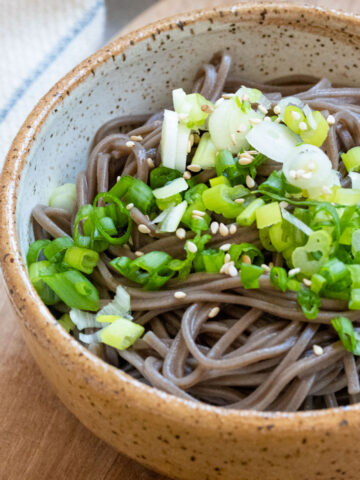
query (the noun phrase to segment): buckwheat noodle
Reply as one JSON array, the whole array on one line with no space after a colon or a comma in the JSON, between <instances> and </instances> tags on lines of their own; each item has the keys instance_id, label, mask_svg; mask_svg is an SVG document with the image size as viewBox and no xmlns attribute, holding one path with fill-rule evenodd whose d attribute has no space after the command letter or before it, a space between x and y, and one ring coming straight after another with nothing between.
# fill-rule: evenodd
<instances>
[{"instance_id":1,"label":"buckwheat noodle","mask_svg":"<svg viewBox=\"0 0 360 480\"><path fill-rule=\"evenodd\" d=\"M345 351L329 321L342 313L353 321L358 321L358 312L347 310L347 304L339 300L324 300L317 319L311 322L307 321L298 307L294 293L275 290L265 273L260 279L260 290L249 290L239 287L239 279L217 274L193 273L184 281L169 280L164 290L147 292L112 271L109 262L114 256L125 255L135 259L135 251L161 250L177 258L184 258L184 241L173 235L157 234L153 223L135 207L130 212L134 224L130 248L112 246L104 253L91 278L100 292L103 305L109 302L120 283L126 287L131 297L131 306L135 321L146 326L147 333L128 350L118 351L102 344L89 344L88 349L140 381L182 398L230 408L272 411L291 411L335 407L359 402L360 396L359 372L360 359ZM231 58L227 53L217 53L209 63L201 66L195 78L193 90L214 102L223 92L230 93L244 85L262 90L275 105L283 96L294 95L325 115L332 114L336 120L323 147L345 184L345 170L338 153L360 144L360 88L332 86L329 80L300 75L291 75L262 84L229 74ZM77 192L77 208L92 202L97 193L109 190L119 175L130 174L146 182L151 168L149 157L156 167L160 162L159 144L161 135L162 113L150 115L130 115L110 120L98 130L90 147L86 170L78 173L76 184ZM74 217L59 209L38 205L32 211L35 238L71 236ZM243 227L227 237L227 243L249 242L260 246L257 228ZM258 169L258 175L265 177L281 165L269 160ZM223 237L216 233L208 245L217 247L223 242ZM202 171L198 177L205 182L214 175L214 171ZM149 228L151 236L140 233L136 227L141 223ZM132 148L128 143L132 135L143 137ZM182 299L174 298L174 292L180 289L188 295ZM324 351L317 357L312 345L319 345ZM274 264L282 264L282 257L275 253ZM221 310L215 318L210 314L216 306ZM58 310L66 311L66 307L59 305Z\"/></svg>"}]
</instances>

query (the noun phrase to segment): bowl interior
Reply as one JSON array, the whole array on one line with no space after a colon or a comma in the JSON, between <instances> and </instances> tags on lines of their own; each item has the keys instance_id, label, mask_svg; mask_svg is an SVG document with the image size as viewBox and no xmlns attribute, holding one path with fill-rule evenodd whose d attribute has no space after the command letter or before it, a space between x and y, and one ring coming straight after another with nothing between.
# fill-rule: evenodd
<instances>
[{"instance_id":1,"label":"bowl interior","mask_svg":"<svg viewBox=\"0 0 360 480\"><path fill-rule=\"evenodd\" d=\"M98 57L89 75L74 88L71 84L76 81L76 76L69 80L68 91L53 91L53 97L62 95L64 99L51 109L33 143L19 184L16 214L18 239L23 259L32 236L32 229L29 221L32 208L38 203L46 203L53 188L65 182L74 182L77 173L85 167L88 148L95 132L105 121L118 116L154 112L171 103L171 90L180 86L190 92L194 76L201 65L209 61L214 53L223 49L231 53L233 58L231 74L238 74L252 80L265 81L284 75L297 73L329 77L332 81L355 85L358 81L358 68L360 57L358 37L345 31L340 21L329 20L324 12L319 12L310 19L305 18L304 11L250 8L237 14L220 15L218 11L210 18L205 15L196 22L196 14L191 20L163 26L157 29L156 36L150 29L144 30L120 48L113 46L116 55L109 55L104 62ZM34 125L26 125L30 135Z\"/></svg>"}]
</instances>

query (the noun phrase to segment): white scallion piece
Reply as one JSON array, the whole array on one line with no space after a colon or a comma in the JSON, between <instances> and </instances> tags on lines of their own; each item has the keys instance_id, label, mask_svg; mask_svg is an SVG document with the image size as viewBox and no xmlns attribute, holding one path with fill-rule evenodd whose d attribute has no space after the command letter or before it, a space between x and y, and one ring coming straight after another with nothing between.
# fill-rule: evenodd
<instances>
[{"instance_id":1,"label":"white scallion piece","mask_svg":"<svg viewBox=\"0 0 360 480\"><path fill-rule=\"evenodd\" d=\"M176 112L168 110L164 110L164 118L162 127L161 146L161 154L162 164L166 167L175 169L176 151L177 144L178 126L178 116Z\"/></svg>"},{"instance_id":2,"label":"white scallion piece","mask_svg":"<svg viewBox=\"0 0 360 480\"><path fill-rule=\"evenodd\" d=\"M49 207L60 208L65 210L69 213L72 213L75 208L76 204L76 185L72 183L67 183L55 188L52 192L49 199Z\"/></svg>"},{"instance_id":3,"label":"white scallion piece","mask_svg":"<svg viewBox=\"0 0 360 480\"><path fill-rule=\"evenodd\" d=\"M283 219L287 221L293 225L304 233L309 236L313 233L313 230L309 227L303 222L299 219L283 208L281 208L281 212Z\"/></svg>"},{"instance_id":4,"label":"white scallion piece","mask_svg":"<svg viewBox=\"0 0 360 480\"><path fill-rule=\"evenodd\" d=\"M332 170L332 166L329 158L321 149L313 145L303 144L293 148L290 152L288 152L287 160L284 164L283 171L289 183L302 189L320 187L324 185L324 180L330 176Z\"/></svg>"},{"instance_id":5,"label":"white scallion piece","mask_svg":"<svg viewBox=\"0 0 360 480\"><path fill-rule=\"evenodd\" d=\"M317 127L317 123L313 116L313 111L307 104L303 107L303 111L305 115L309 125L312 129L316 129Z\"/></svg>"},{"instance_id":6,"label":"white scallion piece","mask_svg":"<svg viewBox=\"0 0 360 480\"><path fill-rule=\"evenodd\" d=\"M279 116L283 122L284 120L284 113L287 106L291 105L299 107L299 108L303 110L304 104L299 98L293 96L289 96L281 99L277 104L280 109L280 113Z\"/></svg>"},{"instance_id":7,"label":"white scallion piece","mask_svg":"<svg viewBox=\"0 0 360 480\"><path fill-rule=\"evenodd\" d=\"M351 177L352 187L354 189L360 189L360 173L352 172L350 172L349 175L350 179Z\"/></svg>"},{"instance_id":8,"label":"white scallion piece","mask_svg":"<svg viewBox=\"0 0 360 480\"><path fill-rule=\"evenodd\" d=\"M287 160L289 153L297 144L301 143L301 139L286 126L285 125L272 122L263 122L260 124L254 126L246 136L247 141L259 152L276 161L283 163Z\"/></svg>"},{"instance_id":9,"label":"white scallion piece","mask_svg":"<svg viewBox=\"0 0 360 480\"><path fill-rule=\"evenodd\" d=\"M159 229L160 232L175 232L177 229L186 210L188 202L184 201L175 206L171 206L162 213L166 213L160 224Z\"/></svg>"},{"instance_id":10,"label":"white scallion piece","mask_svg":"<svg viewBox=\"0 0 360 480\"><path fill-rule=\"evenodd\" d=\"M115 296L113 300L107 305L102 308L97 314L97 316L110 315L124 316L129 319L133 319L130 314L131 309L130 304L130 296L123 286L119 285L117 287ZM102 328L105 323L99 323Z\"/></svg>"},{"instance_id":11,"label":"white scallion piece","mask_svg":"<svg viewBox=\"0 0 360 480\"><path fill-rule=\"evenodd\" d=\"M261 120L265 117L262 113L251 110L245 113L241 109L236 103L235 99L228 100L224 100L209 117L209 130L211 138L217 150L229 150L233 153L238 153L242 148L247 149L249 145L246 139L246 135L249 131L251 127L249 120L257 119Z\"/></svg>"},{"instance_id":12,"label":"white scallion piece","mask_svg":"<svg viewBox=\"0 0 360 480\"><path fill-rule=\"evenodd\" d=\"M185 179L181 177L170 182L164 186L153 190L153 193L156 199L164 199L172 196L188 189L188 185Z\"/></svg>"},{"instance_id":13,"label":"white scallion piece","mask_svg":"<svg viewBox=\"0 0 360 480\"><path fill-rule=\"evenodd\" d=\"M181 172L184 172L186 168L187 150L189 139L192 130L188 128L184 125L178 123L178 128L176 146L175 165L175 169Z\"/></svg>"},{"instance_id":14,"label":"white scallion piece","mask_svg":"<svg viewBox=\"0 0 360 480\"><path fill-rule=\"evenodd\" d=\"M94 333L88 334L79 333L79 340L84 343L88 344L95 343L101 343L100 330ZM101 326L103 327L107 324L103 324Z\"/></svg>"},{"instance_id":15,"label":"white scallion piece","mask_svg":"<svg viewBox=\"0 0 360 480\"><path fill-rule=\"evenodd\" d=\"M181 108L183 103L186 98L186 94L184 90L181 88L180 88L172 91L173 104L175 112L181 111Z\"/></svg>"},{"instance_id":16,"label":"white scallion piece","mask_svg":"<svg viewBox=\"0 0 360 480\"><path fill-rule=\"evenodd\" d=\"M80 310L76 309L71 309L69 313L71 319L78 329L78 330L82 330L86 328L92 328L103 327L103 324L100 323L96 321L96 314L94 314Z\"/></svg>"}]
</instances>

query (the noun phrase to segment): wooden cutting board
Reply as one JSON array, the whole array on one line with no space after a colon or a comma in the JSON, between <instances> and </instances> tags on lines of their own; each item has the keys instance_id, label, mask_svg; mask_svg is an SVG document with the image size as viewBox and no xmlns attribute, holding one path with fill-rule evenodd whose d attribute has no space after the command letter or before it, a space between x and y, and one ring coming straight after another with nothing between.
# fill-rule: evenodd
<instances>
[{"instance_id":1,"label":"wooden cutting board","mask_svg":"<svg viewBox=\"0 0 360 480\"><path fill-rule=\"evenodd\" d=\"M118 453L97 438L80 424L76 418L62 405L40 373L36 365L27 351L15 321L15 315L7 299L3 285L0 279L0 314L1 324L0 347L1 358L0 367L0 480L84 480L165 480L165 478L147 470L135 462ZM162 0L138 17L125 28L126 32L164 17L196 8L234 3L227 0L181 0ZM360 13L360 0L313 0L308 3ZM303 3L299 1L291 0L295 3Z\"/></svg>"}]
</instances>

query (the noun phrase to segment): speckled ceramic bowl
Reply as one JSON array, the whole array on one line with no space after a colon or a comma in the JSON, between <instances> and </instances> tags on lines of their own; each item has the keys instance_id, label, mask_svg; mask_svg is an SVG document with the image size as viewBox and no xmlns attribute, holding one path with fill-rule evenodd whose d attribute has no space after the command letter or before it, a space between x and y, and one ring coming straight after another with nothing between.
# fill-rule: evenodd
<instances>
[{"instance_id":1,"label":"speckled ceramic bowl","mask_svg":"<svg viewBox=\"0 0 360 480\"><path fill-rule=\"evenodd\" d=\"M57 84L39 103L27 119L11 147L1 179L1 227L0 250L6 284L28 346L43 372L67 407L92 431L114 447L151 468L178 479L273 480L358 479L360 468L360 410L358 405L347 408L293 414L232 411L184 401L143 385L120 371L102 362L65 333L39 299L28 278L23 259L31 238L30 213L34 204L46 202L50 191L60 183L74 180L77 171L83 168L90 139L100 124L120 114L152 112L169 103L171 89L180 86L188 87L199 64L209 60L214 51L225 48L234 55L233 71L254 79L268 79L292 72L327 76L332 80L359 86L360 46L360 18L314 8L269 4L259 6L243 4L221 10L213 9L163 21L121 38L82 63Z\"/></svg>"}]
</instances>

